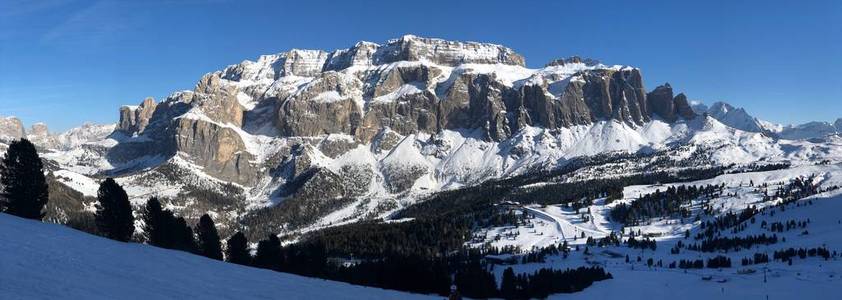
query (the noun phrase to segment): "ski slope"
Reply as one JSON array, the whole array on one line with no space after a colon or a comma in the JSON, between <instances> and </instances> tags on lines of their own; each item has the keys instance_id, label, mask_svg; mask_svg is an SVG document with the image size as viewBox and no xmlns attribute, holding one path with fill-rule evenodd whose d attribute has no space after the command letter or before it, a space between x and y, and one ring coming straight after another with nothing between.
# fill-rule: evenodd
<instances>
[{"instance_id":1,"label":"ski slope","mask_svg":"<svg viewBox=\"0 0 842 300\"><path fill-rule=\"evenodd\" d=\"M784 209L777 207L763 211L754 217L755 222L746 221L746 229L736 233L726 230L720 232L722 237L743 237L762 234L775 235L780 239L777 243L768 245L755 245L748 249L710 252L701 252L684 249L678 254L671 254L671 249L680 241L687 243L700 242L692 238L684 239L684 231L689 230L692 236L699 232L700 221L685 222L670 218L656 218L639 226L628 226L627 230L653 235L658 242L656 251L633 249L626 246L589 247L589 254L584 253L586 239L580 236L602 238L612 231L617 232L622 225L606 220L612 205L598 199L590 206L589 221L583 221L580 214L565 206L555 205L521 207L533 217L527 218L527 225L489 228L482 230L489 233L518 232L512 239L484 240L495 247L519 246L525 253L550 241L567 241L571 246L571 253L566 258L560 255L548 255L545 262L510 265L516 273L532 273L541 268L561 269L592 265L600 265L613 275L613 279L599 282L579 293L551 295L550 299L768 299L817 299L828 299L829 295L842 295L842 258L836 257L826 260L817 257L795 258L792 265L779 261L742 266L740 260L756 253L765 253L771 257L774 251L790 248L811 248L823 246L832 251L842 252L842 191L837 190L808 197L788 205ZM724 195L710 200L719 215L729 212L738 212L751 205L762 209L779 201L762 202L756 186L766 183L773 192L779 184L800 176L815 175L820 186L827 187L842 184L842 166L838 165L802 166L787 169L759 172L721 175L711 179L671 184L629 186L624 189L625 197L613 203L634 201L639 195L665 189L672 185L701 185L725 183ZM680 260L708 259L720 255L730 257L732 268L683 270L668 268L667 264ZM810 219L806 228L774 233L763 227L762 223L800 221ZM492 268L499 282L507 265ZM663 266L646 266L648 258L663 262ZM693 214L698 214L698 205L692 205ZM624 260L628 254L630 262ZM472 245L482 245L474 241Z\"/></svg>"},{"instance_id":2,"label":"ski slope","mask_svg":"<svg viewBox=\"0 0 842 300\"><path fill-rule=\"evenodd\" d=\"M221 262L190 254L140 244L116 242L77 231L60 225L37 222L0 213L0 295L0 299L424 299L432 297L353 285L247 267Z\"/></svg>"}]
</instances>

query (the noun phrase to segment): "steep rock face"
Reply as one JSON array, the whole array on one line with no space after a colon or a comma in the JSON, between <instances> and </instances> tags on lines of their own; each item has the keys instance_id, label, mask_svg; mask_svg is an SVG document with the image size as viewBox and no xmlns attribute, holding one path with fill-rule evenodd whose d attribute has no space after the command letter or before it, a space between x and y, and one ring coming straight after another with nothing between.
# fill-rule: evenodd
<instances>
[{"instance_id":1,"label":"steep rock face","mask_svg":"<svg viewBox=\"0 0 842 300\"><path fill-rule=\"evenodd\" d=\"M645 99L645 93L640 72L636 69L625 68L618 71L610 70L598 70L584 73L583 95L594 119L615 119L629 124L640 125L650 120L650 116Z\"/></svg>"},{"instance_id":2,"label":"steep rock face","mask_svg":"<svg viewBox=\"0 0 842 300\"><path fill-rule=\"evenodd\" d=\"M15 117L0 117L0 138L10 140L15 139L19 139L25 136L23 124L19 118Z\"/></svg>"},{"instance_id":3,"label":"steep rock face","mask_svg":"<svg viewBox=\"0 0 842 300\"><path fill-rule=\"evenodd\" d=\"M835 128L836 126L837 131L842 132L842 118L838 118L834 123Z\"/></svg>"},{"instance_id":4,"label":"steep rock face","mask_svg":"<svg viewBox=\"0 0 842 300\"><path fill-rule=\"evenodd\" d=\"M549 85L543 81L538 85L527 85L522 87L518 95L518 113L515 117L515 127L513 132L527 126L536 126L554 129L576 125L589 124L594 120L584 94L585 83L581 81L571 81L564 88L559 98L554 97L549 90Z\"/></svg>"},{"instance_id":5,"label":"steep rock face","mask_svg":"<svg viewBox=\"0 0 842 300\"><path fill-rule=\"evenodd\" d=\"M647 94L647 98L651 109L654 114L660 117L665 121L671 123L677 121L679 117L688 120L694 119L697 115L697 114L690 104L683 92L673 97L673 91L670 85L667 83L661 86L659 86Z\"/></svg>"},{"instance_id":6,"label":"steep rock face","mask_svg":"<svg viewBox=\"0 0 842 300\"><path fill-rule=\"evenodd\" d=\"M150 156L181 155L213 177L252 186L258 182L272 181L277 191L294 198L319 192L311 181L332 182L342 186L325 188L327 197L339 198L359 196L373 179L389 193L402 193L413 187L423 176L430 176L426 183L435 185L438 169L424 163L402 161L396 153L420 153L442 159L456 151L459 145L438 145L434 137L447 131L466 133L484 143L505 142L523 130L547 130L549 136L572 126L590 125L600 121L616 120L636 129L658 115L668 122L695 116L683 95L674 96L668 85L646 94L640 70L624 66L606 66L594 60L575 57L556 60L539 69L525 68L523 57L508 48L499 45L404 36L381 45L361 41L350 48L329 52L318 50L297 50L262 56L256 61L246 61L203 76L192 91L175 93L159 104L147 100L138 107L121 111L120 130L136 135L110 149L109 156L119 162ZM473 182L499 173L484 169L455 179ZM324 167L318 162L363 159L365 163L353 162ZM409 146L400 143L410 136L426 139ZM347 185L340 178L363 178ZM346 154L366 148L363 153ZM528 156L526 149L517 155Z\"/></svg>"},{"instance_id":7,"label":"steep rock face","mask_svg":"<svg viewBox=\"0 0 842 300\"><path fill-rule=\"evenodd\" d=\"M445 129L467 129L480 128L484 129L489 138L500 139L508 137L512 131L506 114L507 108L505 96L511 96L509 88L500 83L492 75L483 74L463 73L456 78L445 94L439 106L440 128Z\"/></svg>"},{"instance_id":8,"label":"steep rock face","mask_svg":"<svg viewBox=\"0 0 842 300\"><path fill-rule=\"evenodd\" d=\"M120 108L120 117L117 129L122 131L129 135L137 133L142 133L145 128L149 123L149 121L155 111L157 104L152 97L147 97L137 106L124 106Z\"/></svg>"},{"instance_id":9,"label":"steep rock face","mask_svg":"<svg viewBox=\"0 0 842 300\"><path fill-rule=\"evenodd\" d=\"M362 115L361 108L358 103L362 101L362 82L354 77L335 72L326 72L306 85L300 92L283 102L279 111L277 123L282 134L288 136L314 136L322 134L352 134L359 125Z\"/></svg>"},{"instance_id":10,"label":"steep rock face","mask_svg":"<svg viewBox=\"0 0 842 300\"><path fill-rule=\"evenodd\" d=\"M200 109L206 116L215 121L225 124L231 124L237 127L241 127L243 122L243 108L237 99L237 95L239 91L237 87L232 85L222 85L219 73L213 73L204 76L199 82L196 87L192 99L186 100L191 104Z\"/></svg>"},{"instance_id":11,"label":"steep rock face","mask_svg":"<svg viewBox=\"0 0 842 300\"><path fill-rule=\"evenodd\" d=\"M674 122L677 118L675 105L673 91L669 83L657 87L646 95L652 112L668 122Z\"/></svg>"},{"instance_id":12,"label":"steep rock face","mask_svg":"<svg viewBox=\"0 0 842 300\"><path fill-rule=\"evenodd\" d=\"M454 66L465 63L473 63L488 64L497 63L524 66L525 62L524 58L510 49L499 45L470 42L459 42L430 38L424 38L408 35L395 40L391 40L384 46L378 50L375 63L379 64L400 61L411 61L426 60L438 64L450 66Z\"/></svg>"},{"instance_id":13,"label":"steep rock face","mask_svg":"<svg viewBox=\"0 0 842 300\"><path fill-rule=\"evenodd\" d=\"M245 151L245 146L239 134L234 130L208 121L185 118L179 118L176 122L176 129L178 133L175 138L176 148L187 155L195 163L204 167L205 173L223 180L247 184L252 183L257 176L257 171L252 166L250 162L253 158L251 154Z\"/></svg>"},{"instance_id":14,"label":"steep rock face","mask_svg":"<svg viewBox=\"0 0 842 300\"><path fill-rule=\"evenodd\" d=\"M374 43L366 42L359 42L349 49L339 50L332 52L323 68L324 71L335 71L345 69L354 66L358 66L365 67L374 65L373 58L377 50L380 46Z\"/></svg>"},{"instance_id":15,"label":"steep rock face","mask_svg":"<svg viewBox=\"0 0 842 300\"><path fill-rule=\"evenodd\" d=\"M685 119L692 119L697 116L686 97L683 93L679 93L674 99L674 104L677 115Z\"/></svg>"}]
</instances>

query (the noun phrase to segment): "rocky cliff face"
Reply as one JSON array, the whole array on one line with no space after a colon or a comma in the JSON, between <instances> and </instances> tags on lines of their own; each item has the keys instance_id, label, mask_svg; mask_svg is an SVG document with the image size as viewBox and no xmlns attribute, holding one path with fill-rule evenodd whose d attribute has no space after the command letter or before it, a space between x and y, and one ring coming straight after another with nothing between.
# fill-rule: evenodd
<instances>
[{"instance_id":1,"label":"rocky cliff face","mask_svg":"<svg viewBox=\"0 0 842 300\"><path fill-rule=\"evenodd\" d=\"M120 116L117 129L122 131L129 135L143 132L156 108L157 104L153 98L149 97L141 102L139 106L124 106L120 108Z\"/></svg>"},{"instance_id":2,"label":"rocky cliff face","mask_svg":"<svg viewBox=\"0 0 842 300\"><path fill-rule=\"evenodd\" d=\"M25 136L23 124L19 118L13 117L0 117L0 138L5 140L9 140L18 139Z\"/></svg>"},{"instance_id":3,"label":"rocky cliff face","mask_svg":"<svg viewBox=\"0 0 842 300\"><path fill-rule=\"evenodd\" d=\"M122 107L117 131L125 136L107 152L108 163L119 173L137 172L139 161L177 160L216 180L239 184L252 202L262 205L280 202L292 211L327 213L353 202L355 211L371 212L385 210L398 204L382 199L419 191L477 183L487 179L554 165L566 155L625 149L620 140L628 140L631 148L637 147L634 137L614 136L615 126L636 134L649 122L688 122L696 117L683 94L675 95L668 84L647 93L641 72L634 67L605 65L594 60L575 57L555 60L538 69L526 67L524 58L509 48L492 44L405 36L382 44L360 42L347 49L331 51L297 49L240 63L203 76L192 90L174 93L159 103L148 97L139 105ZM604 142L577 144L591 128L603 128Z\"/></svg>"},{"instance_id":4,"label":"rocky cliff face","mask_svg":"<svg viewBox=\"0 0 842 300\"><path fill-rule=\"evenodd\" d=\"M696 117L683 95L674 96L668 84L646 94L640 70L631 67L602 65L598 61L576 57L552 61L540 69L526 69L524 58L509 48L499 45L405 36L382 44L359 42L351 48L329 52L318 50L293 50L279 54L262 56L256 61L246 61L203 76L192 91L173 94L159 105L149 97L138 106L121 108L118 131L144 137L129 146L116 147L110 156L118 162L151 155L185 153L189 160L205 168L205 172L218 178L253 185L262 167L259 146L250 146L253 134L273 136L277 138L312 137L335 134L354 137L355 143L371 144L386 131L402 136L421 133L434 134L447 130L479 130L484 140L502 142L526 127L539 127L553 130L608 120L615 120L634 127L643 125L657 115L668 123ZM290 152L276 149L270 152Z\"/></svg>"}]
</instances>

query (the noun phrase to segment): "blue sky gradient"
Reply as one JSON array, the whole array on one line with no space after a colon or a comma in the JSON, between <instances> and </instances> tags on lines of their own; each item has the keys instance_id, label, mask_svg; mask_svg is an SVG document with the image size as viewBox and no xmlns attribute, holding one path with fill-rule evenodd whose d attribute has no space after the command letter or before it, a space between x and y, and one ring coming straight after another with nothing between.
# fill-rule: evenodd
<instances>
[{"instance_id":1,"label":"blue sky gradient","mask_svg":"<svg viewBox=\"0 0 842 300\"><path fill-rule=\"evenodd\" d=\"M555 58L576 55L594 58L609 64L625 64L642 68L647 89L667 82L691 99L705 102L726 101L764 119L785 124L815 120L830 121L842 115L842 1L640 1L294 1L124 1L0 0L0 115L17 115L28 124L43 120L56 132L90 121L101 123L117 121L119 105L139 103L147 95L160 100L173 91L190 89L203 74L246 59L296 48L330 50L349 47L359 40L379 42L405 34L503 44L526 56L529 67L538 67Z\"/></svg>"}]
</instances>

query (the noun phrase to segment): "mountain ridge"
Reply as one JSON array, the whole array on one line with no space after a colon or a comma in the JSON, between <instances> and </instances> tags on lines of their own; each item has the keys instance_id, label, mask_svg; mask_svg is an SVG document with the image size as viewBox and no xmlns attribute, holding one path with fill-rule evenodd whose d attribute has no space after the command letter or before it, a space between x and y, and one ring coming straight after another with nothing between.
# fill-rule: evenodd
<instances>
[{"instance_id":1,"label":"mountain ridge","mask_svg":"<svg viewBox=\"0 0 842 300\"><path fill-rule=\"evenodd\" d=\"M76 139L76 146L44 153L59 181L89 196L95 195L97 179L113 177L129 188L130 196L137 205L152 195L170 199L188 219L208 210L218 214L224 230L247 224L284 232L387 216L438 191L480 184L486 181L557 169L580 157L619 153L708 158L707 164L722 166L768 162L778 163L818 158L835 159L835 152L821 149L836 139L819 142L778 140L778 136L739 125L765 126L761 121L727 104L716 104L721 115L693 105L683 93L676 94L668 83L646 91L640 69L620 65L606 66L594 60L575 57L556 60L537 70L524 67L524 58L510 49L499 45L404 36L381 45L362 41L350 48L331 51L294 49L280 54L265 55L203 75L192 90L176 92L159 102L147 97L140 104L120 107L120 119L111 131Z\"/></svg>"}]
</instances>

